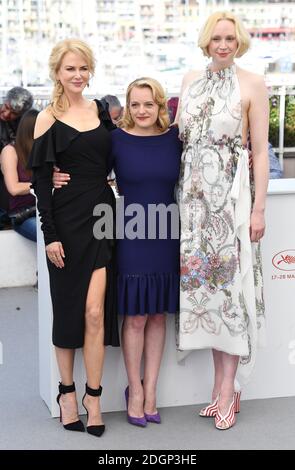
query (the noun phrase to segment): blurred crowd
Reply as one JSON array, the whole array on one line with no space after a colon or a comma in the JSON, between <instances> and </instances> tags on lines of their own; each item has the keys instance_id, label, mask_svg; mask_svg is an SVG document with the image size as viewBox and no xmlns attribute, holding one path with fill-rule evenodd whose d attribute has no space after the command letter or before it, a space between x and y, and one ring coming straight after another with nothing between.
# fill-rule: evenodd
<instances>
[{"instance_id":1,"label":"blurred crowd","mask_svg":"<svg viewBox=\"0 0 295 470\"><path fill-rule=\"evenodd\" d=\"M19 233L32 241L36 241L36 218L35 197L30 192L31 173L27 168L27 163L33 143L34 127L38 112L33 106L34 98L29 91L21 87L15 87L7 92L0 107L0 163L1 167L0 178L0 229L12 228ZM115 95L106 95L101 98L102 105L109 111L113 123L119 126L123 111L123 106ZM269 144L270 178L282 178L282 171L279 161L270 142ZM178 97L171 97L168 101L168 110L171 123L174 122L178 104Z\"/></svg>"}]
</instances>

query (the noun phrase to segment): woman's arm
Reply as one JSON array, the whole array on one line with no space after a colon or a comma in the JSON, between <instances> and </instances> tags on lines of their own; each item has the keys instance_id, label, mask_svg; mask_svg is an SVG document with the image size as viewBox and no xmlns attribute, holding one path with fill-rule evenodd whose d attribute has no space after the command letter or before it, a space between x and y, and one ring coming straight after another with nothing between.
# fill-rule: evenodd
<instances>
[{"instance_id":1,"label":"woman's arm","mask_svg":"<svg viewBox=\"0 0 295 470\"><path fill-rule=\"evenodd\" d=\"M46 248L46 252L49 259L57 268L64 268L64 263L63 259L65 255L62 244L59 240L54 221L52 203L52 187L53 161L55 160L54 145L51 145L53 155L51 155L50 161L45 161L37 166L33 166L33 185L37 198L37 206L39 211L41 223L41 228L43 232ZM35 139L46 139L46 132L50 129L54 122L54 118L45 110L38 114L35 126L34 133ZM44 140L43 145L38 149L36 140L35 140L31 155L39 157L39 152L42 152L41 157L46 149L43 149L43 146L48 147L49 142ZM38 156L34 154L38 152Z\"/></svg>"},{"instance_id":2,"label":"woman's arm","mask_svg":"<svg viewBox=\"0 0 295 470\"><path fill-rule=\"evenodd\" d=\"M30 182L20 182L17 171L18 159L15 149L12 145L8 145L3 148L1 155L1 169L3 174L6 187L8 191L12 196L16 196L29 194L30 190Z\"/></svg>"},{"instance_id":3,"label":"woman's arm","mask_svg":"<svg viewBox=\"0 0 295 470\"><path fill-rule=\"evenodd\" d=\"M266 194L268 185L269 173L268 144L269 112L268 92L262 77L255 76L251 85L250 105L248 113L250 133L250 137L252 152L253 166L255 193L255 197L251 217L251 241L257 241L264 235L265 224L264 215Z\"/></svg>"}]
</instances>

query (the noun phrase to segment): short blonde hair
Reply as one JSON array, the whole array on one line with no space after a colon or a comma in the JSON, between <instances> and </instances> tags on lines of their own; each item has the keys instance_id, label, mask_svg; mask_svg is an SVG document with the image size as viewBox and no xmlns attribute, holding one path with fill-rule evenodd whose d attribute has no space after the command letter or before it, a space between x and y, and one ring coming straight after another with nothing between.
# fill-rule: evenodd
<instances>
[{"instance_id":1,"label":"short blonde hair","mask_svg":"<svg viewBox=\"0 0 295 470\"><path fill-rule=\"evenodd\" d=\"M79 39L74 38L63 40L56 44L52 50L49 60L49 74L54 83L54 87L52 95L52 101L49 107L49 111L55 116L63 113L69 108L69 103L67 98L64 93L63 87L59 80L57 80L57 75L64 57L66 53L71 52L81 55L85 60L88 66L90 74L93 75L95 68L95 61L93 52L87 43Z\"/></svg>"},{"instance_id":2,"label":"short blonde hair","mask_svg":"<svg viewBox=\"0 0 295 470\"><path fill-rule=\"evenodd\" d=\"M147 77L143 77L137 79L130 83L127 89L126 96L126 105L124 109L124 113L122 118L120 122L120 127L130 129L134 127L134 122L131 116L130 109L130 95L133 88L149 88L152 93L153 99L159 107L158 118L156 122L158 129L162 132L166 131L169 127L170 123L168 112L167 101L164 90L160 83L156 80L152 78Z\"/></svg>"},{"instance_id":3,"label":"short blonde hair","mask_svg":"<svg viewBox=\"0 0 295 470\"><path fill-rule=\"evenodd\" d=\"M250 36L243 25L240 19L232 13L227 11L216 12L209 16L205 24L201 30L198 41L198 46L202 49L204 56L210 57L208 50L208 47L211 40L213 31L218 21L223 20L228 20L234 23L235 29L236 38L238 43L238 48L236 52L235 57L240 57L246 53L250 46Z\"/></svg>"}]
</instances>

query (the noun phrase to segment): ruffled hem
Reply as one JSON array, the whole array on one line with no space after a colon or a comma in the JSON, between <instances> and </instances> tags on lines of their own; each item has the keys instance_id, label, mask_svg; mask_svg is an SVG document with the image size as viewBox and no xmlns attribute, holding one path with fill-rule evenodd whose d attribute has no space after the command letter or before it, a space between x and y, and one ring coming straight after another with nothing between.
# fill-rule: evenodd
<instances>
[{"instance_id":1,"label":"ruffled hem","mask_svg":"<svg viewBox=\"0 0 295 470\"><path fill-rule=\"evenodd\" d=\"M137 274L119 274L117 282L118 290L118 312L122 315L139 315L163 313L175 313L179 311L179 275L176 273L160 273L144 274L141 273Z\"/></svg>"}]
</instances>

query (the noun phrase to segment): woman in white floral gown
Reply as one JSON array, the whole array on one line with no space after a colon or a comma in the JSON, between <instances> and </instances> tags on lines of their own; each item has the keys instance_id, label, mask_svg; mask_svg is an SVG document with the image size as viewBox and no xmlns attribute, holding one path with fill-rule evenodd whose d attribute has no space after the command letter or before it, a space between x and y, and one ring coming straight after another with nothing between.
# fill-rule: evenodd
<instances>
[{"instance_id":1,"label":"woman in white floral gown","mask_svg":"<svg viewBox=\"0 0 295 470\"><path fill-rule=\"evenodd\" d=\"M240 21L229 12L218 12L209 17L200 35L199 44L205 55L212 59L204 72L190 72L184 77L179 108L176 119L179 123L180 136L184 144L178 194L181 220L181 276L179 330L179 350L212 348L215 371L215 378L211 404L200 412L201 416L215 416L215 424L218 429L227 429L235 423L235 412L239 411L239 394L233 388L239 362L241 372L248 376L253 365L257 345L264 333L264 305L262 293L262 273L259 241L265 232L264 209L268 178L268 97L266 88L262 77L242 69L234 63L234 58L242 56L249 47L249 36ZM249 133L252 149L253 175L249 174L249 159L246 146Z\"/></svg>"}]
</instances>

